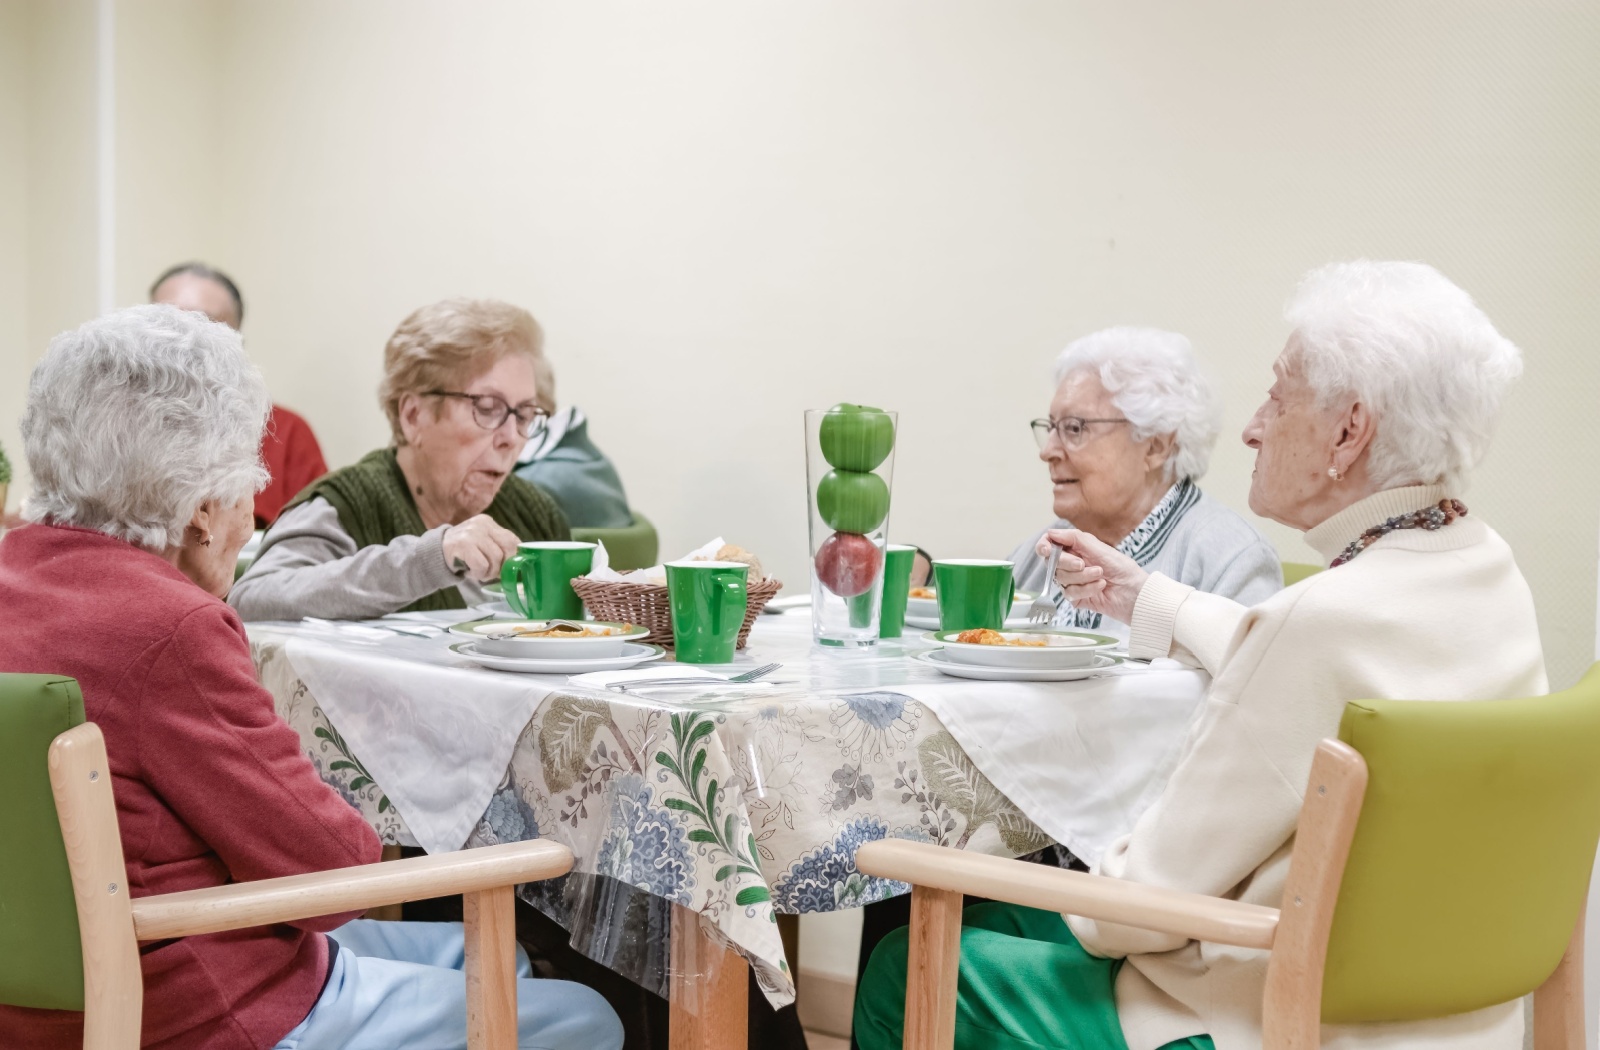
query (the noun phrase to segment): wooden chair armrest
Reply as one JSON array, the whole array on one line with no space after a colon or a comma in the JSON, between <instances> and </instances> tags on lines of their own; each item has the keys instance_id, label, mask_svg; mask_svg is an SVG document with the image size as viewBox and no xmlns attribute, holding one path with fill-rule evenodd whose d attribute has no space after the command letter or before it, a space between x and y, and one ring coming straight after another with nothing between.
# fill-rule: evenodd
<instances>
[{"instance_id":1,"label":"wooden chair armrest","mask_svg":"<svg viewBox=\"0 0 1600 1050\"><path fill-rule=\"evenodd\" d=\"M468 893L555 877L567 873L573 865L573 854L562 844L546 840L532 840L401 860L138 898L131 902L135 934L139 940L157 940L264 925L456 893Z\"/></svg>"},{"instance_id":2,"label":"wooden chair armrest","mask_svg":"<svg viewBox=\"0 0 1600 1050\"><path fill-rule=\"evenodd\" d=\"M1280 916L1277 909L1218 898L904 840L884 840L861 845L855 863L862 873L940 890L972 894L996 900L1217 943L1264 949L1271 948Z\"/></svg>"}]
</instances>

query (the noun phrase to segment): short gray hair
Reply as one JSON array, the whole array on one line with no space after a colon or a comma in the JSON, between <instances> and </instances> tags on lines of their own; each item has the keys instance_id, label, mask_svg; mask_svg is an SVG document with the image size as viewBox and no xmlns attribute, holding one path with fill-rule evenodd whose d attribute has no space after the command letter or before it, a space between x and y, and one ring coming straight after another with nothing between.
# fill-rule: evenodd
<instances>
[{"instance_id":1,"label":"short gray hair","mask_svg":"<svg viewBox=\"0 0 1600 1050\"><path fill-rule=\"evenodd\" d=\"M1505 394L1522 370L1521 351L1500 334L1468 294L1430 266L1421 263L1358 261L1326 265L1307 274L1284 309L1293 331L1285 361L1299 369L1325 408L1344 396L1355 396L1374 413L1377 428L1368 453L1372 482L1381 488L1407 483L1461 485L1487 451Z\"/></svg>"},{"instance_id":2,"label":"short gray hair","mask_svg":"<svg viewBox=\"0 0 1600 1050\"><path fill-rule=\"evenodd\" d=\"M239 334L225 325L168 305L146 305L121 310L58 335L32 373L21 429L34 487L23 508L26 519L90 528L153 550L179 546L193 514L208 499L232 504L260 490L269 479L258 454L270 405L264 381L245 356Z\"/></svg>"},{"instance_id":3,"label":"short gray hair","mask_svg":"<svg viewBox=\"0 0 1600 1050\"><path fill-rule=\"evenodd\" d=\"M1140 441L1159 434L1175 433L1174 447L1165 467L1169 480L1198 479L1204 474L1220 430L1220 404L1195 357L1190 341L1180 334L1151 328L1121 326L1105 329L1077 339L1060 352L1054 368L1057 386L1076 371L1095 372L1119 412L1130 421L1133 439Z\"/></svg>"}]
</instances>

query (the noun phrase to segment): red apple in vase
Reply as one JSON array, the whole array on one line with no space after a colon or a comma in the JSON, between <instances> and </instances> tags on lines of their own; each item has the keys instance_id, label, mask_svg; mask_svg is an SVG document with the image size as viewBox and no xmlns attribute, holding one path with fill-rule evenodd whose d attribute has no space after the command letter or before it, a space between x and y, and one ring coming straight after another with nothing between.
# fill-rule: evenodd
<instances>
[{"instance_id":1,"label":"red apple in vase","mask_svg":"<svg viewBox=\"0 0 1600 1050\"><path fill-rule=\"evenodd\" d=\"M877 578L882 566L882 555L876 544L865 536L857 533L837 532L821 545L815 557L814 564L819 580L834 594L847 598L862 594L869 590Z\"/></svg>"}]
</instances>

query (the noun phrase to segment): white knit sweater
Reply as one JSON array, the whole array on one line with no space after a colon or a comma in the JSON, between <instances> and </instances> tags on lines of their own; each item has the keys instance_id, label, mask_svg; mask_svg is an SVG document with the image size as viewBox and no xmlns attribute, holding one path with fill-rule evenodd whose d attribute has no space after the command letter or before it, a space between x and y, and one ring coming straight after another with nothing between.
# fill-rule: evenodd
<instances>
[{"instance_id":1,"label":"white knit sweater","mask_svg":"<svg viewBox=\"0 0 1600 1050\"><path fill-rule=\"evenodd\" d=\"M1178 657L1207 668L1215 680L1163 796L1103 858L1098 870L1104 875L1279 907L1295 828L1316 744L1336 735L1345 703L1360 699L1476 700L1542 695L1548 687L1532 597L1507 545L1488 525L1471 515L1437 531L1390 532L1345 566L1312 577L1250 608L1152 574L1134 609L1131 642L1133 655ZM1151 1050L1175 1039L1208 1032L1220 1050L1255 1050L1261 1046L1261 1006L1267 953L1193 941L1070 917L1067 921L1086 948L1103 956L1129 956L1116 985L1118 1009L1130 1050ZM1521 1050L1523 1008L1516 1002L1438 1021L1323 1027L1323 1046L1332 1050ZM1452 495L1439 486L1421 486L1379 492L1305 534L1327 563L1365 529Z\"/></svg>"}]
</instances>

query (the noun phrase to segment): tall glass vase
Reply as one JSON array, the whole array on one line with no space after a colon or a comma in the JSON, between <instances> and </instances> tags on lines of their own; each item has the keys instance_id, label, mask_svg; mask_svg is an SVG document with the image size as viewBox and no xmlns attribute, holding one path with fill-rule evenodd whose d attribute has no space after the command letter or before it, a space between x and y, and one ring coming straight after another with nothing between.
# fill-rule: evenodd
<instances>
[{"instance_id":1,"label":"tall glass vase","mask_svg":"<svg viewBox=\"0 0 1600 1050\"><path fill-rule=\"evenodd\" d=\"M805 412L813 628L814 640L823 646L856 647L875 645L878 639L898 413L849 404Z\"/></svg>"}]
</instances>

